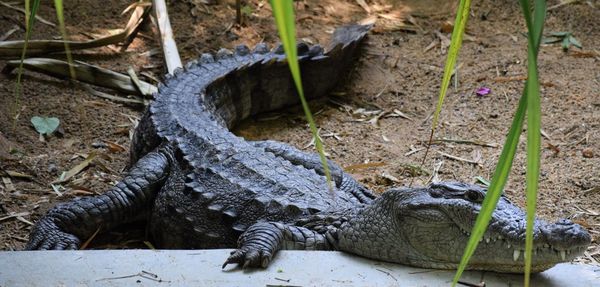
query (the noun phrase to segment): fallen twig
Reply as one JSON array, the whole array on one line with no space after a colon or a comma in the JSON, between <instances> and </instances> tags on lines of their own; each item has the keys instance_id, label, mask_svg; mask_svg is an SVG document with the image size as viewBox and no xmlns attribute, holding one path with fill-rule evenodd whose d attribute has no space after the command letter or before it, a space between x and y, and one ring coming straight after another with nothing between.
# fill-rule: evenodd
<instances>
[{"instance_id":1,"label":"fallen twig","mask_svg":"<svg viewBox=\"0 0 600 287\"><path fill-rule=\"evenodd\" d=\"M158 275L146 271L142 271L136 274L129 275L116 277L103 278L95 280L96 282L100 281L104 281L120 279L124 279L136 277L139 277L157 282L163 282L168 283L172 282L168 280L163 280L158 278Z\"/></svg>"},{"instance_id":2,"label":"fallen twig","mask_svg":"<svg viewBox=\"0 0 600 287\"><path fill-rule=\"evenodd\" d=\"M597 187L593 187L586 190L582 191L583 195L587 195L593 192L600 192L600 186L595 186Z\"/></svg>"},{"instance_id":3,"label":"fallen twig","mask_svg":"<svg viewBox=\"0 0 600 287\"><path fill-rule=\"evenodd\" d=\"M548 134L542 129L540 131L542 136L548 140L552 141L552 140Z\"/></svg>"},{"instance_id":4,"label":"fallen twig","mask_svg":"<svg viewBox=\"0 0 600 287\"><path fill-rule=\"evenodd\" d=\"M500 83L516 81L523 81L527 80L527 76L525 75L519 75L517 76L510 76L502 77L502 76L494 78L493 81L496 82ZM550 82L540 82L541 85L547 87L554 87L555 85L554 83Z\"/></svg>"},{"instance_id":5,"label":"fallen twig","mask_svg":"<svg viewBox=\"0 0 600 287\"><path fill-rule=\"evenodd\" d=\"M4 6L10 9L21 12L21 13L25 14L27 13L24 9L17 7L11 6L10 4L0 1L0 5ZM56 27L56 24L53 23L49 21L38 15L35 15L35 18L42 23L43 23L52 27Z\"/></svg>"},{"instance_id":6,"label":"fallen twig","mask_svg":"<svg viewBox=\"0 0 600 287\"><path fill-rule=\"evenodd\" d=\"M444 142L448 142L462 144L466 144L482 146L487 147L497 147L499 146L495 143L488 143L474 140L454 139L443 138L439 139L435 139L434 138L433 143Z\"/></svg>"},{"instance_id":7,"label":"fallen twig","mask_svg":"<svg viewBox=\"0 0 600 287\"><path fill-rule=\"evenodd\" d=\"M130 66L127 70L127 74L130 76L131 80L134 83L135 89L136 87L140 94L148 96L152 96L152 91L144 90L148 87L147 83L145 86L139 79L136 74L134 69Z\"/></svg>"},{"instance_id":8,"label":"fallen twig","mask_svg":"<svg viewBox=\"0 0 600 287\"><path fill-rule=\"evenodd\" d=\"M97 235L101 229L102 226L99 226L93 234L80 246L79 250L85 250L91 242Z\"/></svg>"},{"instance_id":9,"label":"fallen twig","mask_svg":"<svg viewBox=\"0 0 600 287\"><path fill-rule=\"evenodd\" d=\"M555 5L548 7L547 11L550 11L566 5L575 3L581 1L579 0L564 0L566 1L561 1L561 2Z\"/></svg>"},{"instance_id":10,"label":"fallen twig","mask_svg":"<svg viewBox=\"0 0 600 287\"><path fill-rule=\"evenodd\" d=\"M29 215L31 213L27 212L22 212L18 213L13 213L6 216L0 218L0 222L14 218L25 216Z\"/></svg>"},{"instance_id":11,"label":"fallen twig","mask_svg":"<svg viewBox=\"0 0 600 287\"><path fill-rule=\"evenodd\" d=\"M139 91L130 77L119 73L79 61L75 61L72 65L76 72L76 80L87 83L112 89L131 94L140 94L140 91L147 93L144 95L151 95L157 92L157 87L145 82L139 80L141 87ZM60 60L45 58L31 58L23 60L23 67L27 69L53 76L66 78L70 77L69 67L69 63ZM19 66L20 60L12 60L7 62L3 72L8 73Z\"/></svg>"},{"instance_id":12,"label":"fallen twig","mask_svg":"<svg viewBox=\"0 0 600 287\"><path fill-rule=\"evenodd\" d=\"M414 148L414 146L411 146L411 150L403 155L405 156L409 156L420 151L424 150L426 148Z\"/></svg>"},{"instance_id":13,"label":"fallen twig","mask_svg":"<svg viewBox=\"0 0 600 287\"><path fill-rule=\"evenodd\" d=\"M163 49L164 54L164 58L167 68L168 73L172 74L176 68L181 68L182 64L177 48L174 38L169 19L166 5L164 0L153 0L154 14L156 19L157 25L160 35L160 42Z\"/></svg>"},{"instance_id":14,"label":"fallen twig","mask_svg":"<svg viewBox=\"0 0 600 287\"><path fill-rule=\"evenodd\" d=\"M375 167L379 167L387 165L386 163L382 162L372 162L370 163L356 164L343 167L344 171L348 172L352 172L357 170L371 168Z\"/></svg>"},{"instance_id":15,"label":"fallen twig","mask_svg":"<svg viewBox=\"0 0 600 287\"><path fill-rule=\"evenodd\" d=\"M127 23L126 27L132 26L133 28L124 40L120 50L122 52L126 50L138 33L140 29L141 25L147 18L149 14L151 9L150 9L152 4L149 2L136 2L127 7L122 13L122 15L133 9L132 15Z\"/></svg>"},{"instance_id":16,"label":"fallen twig","mask_svg":"<svg viewBox=\"0 0 600 287\"><path fill-rule=\"evenodd\" d=\"M368 14L372 13L371 12L371 10L367 3L363 0L356 0L357 4L361 6L367 13Z\"/></svg>"},{"instance_id":17,"label":"fallen twig","mask_svg":"<svg viewBox=\"0 0 600 287\"><path fill-rule=\"evenodd\" d=\"M120 33L92 40L88 41L76 41L54 40L29 40L28 42L26 55L29 57L57 52L64 52L65 43L69 44L69 49L74 50L94 48L124 42L130 35L136 31L138 25L142 22L144 13L137 13L137 8L132 15L126 27ZM25 41L21 40L16 41L8 41L0 42L0 58L17 58L21 56L22 51ZM145 11L151 7L144 7Z\"/></svg>"},{"instance_id":18,"label":"fallen twig","mask_svg":"<svg viewBox=\"0 0 600 287\"><path fill-rule=\"evenodd\" d=\"M10 178L11 177L6 176L2 176L1 178L7 192L12 192L16 191L16 189Z\"/></svg>"},{"instance_id":19,"label":"fallen twig","mask_svg":"<svg viewBox=\"0 0 600 287\"><path fill-rule=\"evenodd\" d=\"M32 226L35 224L31 222L32 221L27 220L21 216L16 216L15 218L19 221L20 221L28 225Z\"/></svg>"},{"instance_id":20,"label":"fallen twig","mask_svg":"<svg viewBox=\"0 0 600 287\"><path fill-rule=\"evenodd\" d=\"M5 174L13 178L21 178L31 180L32 178L31 176L26 174L14 171L7 170L3 172L7 173Z\"/></svg>"},{"instance_id":21,"label":"fallen twig","mask_svg":"<svg viewBox=\"0 0 600 287\"><path fill-rule=\"evenodd\" d=\"M451 159L468 163L472 164L479 165L479 162L474 160L471 160L456 156L452 155L439 151L436 152L441 155L450 159Z\"/></svg>"},{"instance_id":22,"label":"fallen twig","mask_svg":"<svg viewBox=\"0 0 600 287\"><path fill-rule=\"evenodd\" d=\"M397 109L394 109L393 112L390 113L385 116L388 117L399 117L410 120L412 121L413 119L409 116Z\"/></svg>"},{"instance_id":23,"label":"fallen twig","mask_svg":"<svg viewBox=\"0 0 600 287\"><path fill-rule=\"evenodd\" d=\"M19 26L15 25L14 25L12 29L11 29L1 36L0 37L0 41L4 41L5 40L9 37L15 32L21 29Z\"/></svg>"},{"instance_id":24,"label":"fallen twig","mask_svg":"<svg viewBox=\"0 0 600 287\"><path fill-rule=\"evenodd\" d=\"M81 88L82 86L86 91L95 96L113 101L128 104L142 105L146 105L146 103L143 99L135 98L128 98L116 96L111 95L94 89L88 85L86 84L81 84Z\"/></svg>"}]
</instances>

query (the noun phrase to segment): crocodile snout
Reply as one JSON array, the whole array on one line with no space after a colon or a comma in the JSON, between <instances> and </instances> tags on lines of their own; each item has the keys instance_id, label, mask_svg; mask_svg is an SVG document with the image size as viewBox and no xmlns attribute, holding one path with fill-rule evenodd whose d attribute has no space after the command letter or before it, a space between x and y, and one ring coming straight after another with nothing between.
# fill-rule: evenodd
<instances>
[{"instance_id":1,"label":"crocodile snout","mask_svg":"<svg viewBox=\"0 0 600 287\"><path fill-rule=\"evenodd\" d=\"M548 243L556 249L571 249L575 247L587 247L591 242L591 237L587 230L580 225L573 222L567 219L561 219L556 222L545 227L542 231L548 240Z\"/></svg>"}]
</instances>

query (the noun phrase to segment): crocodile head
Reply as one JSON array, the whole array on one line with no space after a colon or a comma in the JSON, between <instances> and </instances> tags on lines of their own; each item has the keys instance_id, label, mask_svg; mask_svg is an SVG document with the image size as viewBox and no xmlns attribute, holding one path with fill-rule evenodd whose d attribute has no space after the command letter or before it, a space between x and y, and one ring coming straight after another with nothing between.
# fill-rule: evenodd
<instances>
[{"instance_id":1,"label":"crocodile head","mask_svg":"<svg viewBox=\"0 0 600 287\"><path fill-rule=\"evenodd\" d=\"M438 183L425 188L401 189L392 189L384 193L373 204L366 207L341 227L338 233L338 243L341 250L380 260L400 263L420 267L442 269L455 269L459 263L479 211L486 191L479 186L456 183ZM499 201L488 228L469 263L468 269L515 273L522 273L524 268L525 231L526 223L525 213L502 196ZM582 254L591 241L589 233L579 225L565 219L552 223L536 219L534 229L532 272L541 272L561 262L569 261Z\"/></svg>"}]
</instances>

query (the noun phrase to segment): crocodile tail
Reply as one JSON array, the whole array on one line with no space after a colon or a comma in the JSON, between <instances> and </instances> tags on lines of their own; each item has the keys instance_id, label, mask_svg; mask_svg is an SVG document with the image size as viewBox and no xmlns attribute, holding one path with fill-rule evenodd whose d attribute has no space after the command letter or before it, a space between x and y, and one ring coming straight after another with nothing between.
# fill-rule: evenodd
<instances>
[{"instance_id":1,"label":"crocodile tail","mask_svg":"<svg viewBox=\"0 0 600 287\"><path fill-rule=\"evenodd\" d=\"M354 46L353 49L363 39L368 32L374 25L370 24L368 25L349 25L340 27L335 30L331 41L326 49L326 54L330 54L337 49L346 49L350 46Z\"/></svg>"},{"instance_id":2,"label":"crocodile tail","mask_svg":"<svg viewBox=\"0 0 600 287\"><path fill-rule=\"evenodd\" d=\"M238 46L232 56L232 62L240 65L226 75L216 80L207 86L205 104L212 109L219 120L226 126L230 128L243 119L257 114L276 110L299 103L299 98L281 45L269 51L265 44L261 44L248 54L246 46ZM334 33L331 41L325 50L319 45L311 46L301 43L297 45L298 56L305 97L309 99L322 98L330 92L352 64L358 45L370 29L371 25L351 25L338 28ZM228 59L222 59L224 64Z\"/></svg>"},{"instance_id":3,"label":"crocodile tail","mask_svg":"<svg viewBox=\"0 0 600 287\"><path fill-rule=\"evenodd\" d=\"M156 147L163 139L172 140L183 137L179 131L197 131L189 136L200 137L188 140L201 146L214 143L209 134L215 133L224 137L227 133L217 132L222 127L230 128L247 117L297 104L299 100L282 46L270 50L264 43L256 46L252 52L247 46L237 46L234 52L224 49L219 50L216 55L204 54L198 59L190 62L182 69L176 69L173 75L166 75L164 84L160 84L155 100L149 108L134 136L131 158L133 162ZM326 96L335 86L352 63L359 43L365 36L371 26L354 25L341 27L336 30L327 49L298 43L298 55L302 76L305 98L310 99ZM227 136L227 142L231 143L238 139ZM190 150L185 154L193 154L200 151L193 147L194 151Z\"/></svg>"}]
</instances>

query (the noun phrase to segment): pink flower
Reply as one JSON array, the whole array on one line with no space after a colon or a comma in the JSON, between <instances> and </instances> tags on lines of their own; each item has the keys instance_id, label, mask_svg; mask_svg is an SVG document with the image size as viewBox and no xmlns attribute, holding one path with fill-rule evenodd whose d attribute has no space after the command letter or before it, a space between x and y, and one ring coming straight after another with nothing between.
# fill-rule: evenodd
<instances>
[{"instance_id":1,"label":"pink flower","mask_svg":"<svg viewBox=\"0 0 600 287\"><path fill-rule=\"evenodd\" d=\"M477 88L476 95L480 96L484 96L489 94L491 91L491 89L487 87L480 87L478 90Z\"/></svg>"}]
</instances>

